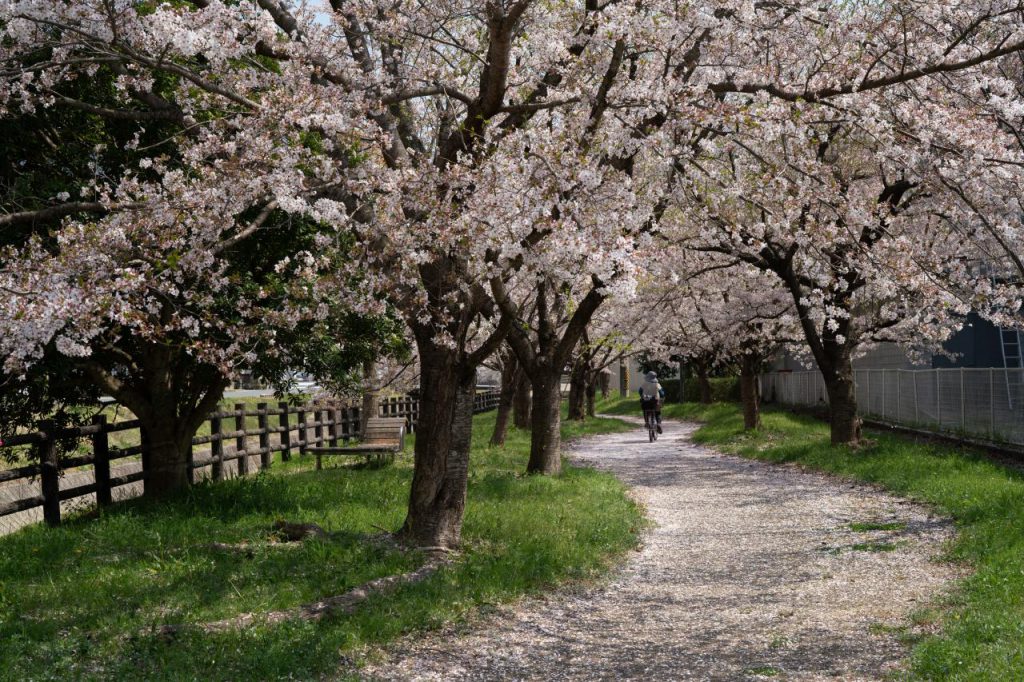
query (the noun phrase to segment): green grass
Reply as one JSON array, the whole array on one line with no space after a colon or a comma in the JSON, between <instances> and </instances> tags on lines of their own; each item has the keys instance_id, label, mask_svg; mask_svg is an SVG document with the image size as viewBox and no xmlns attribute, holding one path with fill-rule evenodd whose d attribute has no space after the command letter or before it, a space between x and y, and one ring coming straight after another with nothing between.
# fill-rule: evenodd
<instances>
[{"instance_id":1,"label":"green grass","mask_svg":"<svg viewBox=\"0 0 1024 682\"><path fill-rule=\"evenodd\" d=\"M696 405L666 405L665 416L704 421L694 438L728 452L771 462L790 462L882 486L898 494L926 503L955 520L959 533L948 554L948 560L967 563L974 572L960 583L951 601L938 613L927 609L914 616L918 624L931 624L938 618L940 633L923 638L913 649L911 676L923 680L1001 681L1022 679L1024 668L1024 474L971 450L868 430L869 446L858 449L830 446L827 425L812 418L774 410L765 411L763 428L754 434L743 433L740 408L734 404ZM637 401L628 399L602 404L603 413L637 414Z\"/></svg>"},{"instance_id":2,"label":"green grass","mask_svg":"<svg viewBox=\"0 0 1024 682\"><path fill-rule=\"evenodd\" d=\"M892 531L902 530L906 528L906 523L902 522L855 522L849 524L849 528L855 532Z\"/></svg>"},{"instance_id":3,"label":"green grass","mask_svg":"<svg viewBox=\"0 0 1024 682\"><path fill-rule=\"evenodd\" d=\"M423 582L372 598L350 615L330 617L317 623L293 622L210 634L192 626L246 612L287 608L345 591L368 580L414 569L424 558L366 541L366 535L401 525L412 474L408 454L388 468L330 467L320 472L311 471L312 458L275 465L271 472L213 485L199 485L171 503L132 501L103 511L97 519L76 519L55 530L34 526L0 539L0 679L41 680L103 679L212 680L313 679L335 675L345 659L357 659L402 634L465 618L478 609L567 582L596 579L635 544L644 519L613 476L590 469L567 467L559 477L524 476L529 434L512 431L504 449L486 447L494 413L476 417L462 553L456 562ZM293 547L269 546L269 528L276 519L317 523L335 534L330 540L307 541ZM595 420L563 427L565 438L629 428L617 420ZM208 548L213 543L252 543L251 556ZM185 624L174 638L160 637L151 626Z\"/></svg>"}]
</instances>

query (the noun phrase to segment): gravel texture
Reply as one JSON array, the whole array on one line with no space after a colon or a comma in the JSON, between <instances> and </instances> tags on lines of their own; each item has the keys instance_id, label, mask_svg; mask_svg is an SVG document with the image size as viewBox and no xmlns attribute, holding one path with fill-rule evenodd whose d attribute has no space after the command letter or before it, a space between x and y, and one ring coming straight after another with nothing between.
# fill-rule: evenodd
<instances>
[{"instance_id":1,"label":"gravel texture","mask_svg":"<svg viewBox=\"0 0 1024 682\"><path fill-rule=\"evenodd\" d=\"M663 438L650 445L640 424L635 432L590 438L577 444L571 453L574 460L612 471L630 486L654 523L642 546L606 584L588 589L565 590L543 598L527 599L466 625L395 644L384 662L362 670L362 676L374 680L878 680L899 667L906 654L895 630L909 624L908 615L934 601L956 575L955 566L935 560L953 533L951 523L914 504L867 487L785 466L770 465L724 455L689 441L697 425L666 422ZM899 529L854 532L851 523L900 523Z\"/></svg>"}]
</instances>

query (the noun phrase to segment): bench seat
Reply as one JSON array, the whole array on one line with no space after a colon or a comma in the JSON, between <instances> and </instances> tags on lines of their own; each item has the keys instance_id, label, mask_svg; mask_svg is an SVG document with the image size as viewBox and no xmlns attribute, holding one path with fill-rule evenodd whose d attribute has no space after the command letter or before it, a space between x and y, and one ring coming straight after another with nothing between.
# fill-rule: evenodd
<instances>
[{"instance_id":1,"label":"bench seat","mask_svg":"<svg viewBox=\"0 0 1024 682\"><path fill-rule=\"evenodd\" d=\"M395 455L404 449L405 418L372 418L368 420L360 443L347 447L335 447L321 446L311 447L306 450L316 455L316 467L319 471L322 467L321 456L326 455L341 455L366 456L368 462L371 455L377 455L378 464L393 460Z\"/></svg>"}]
</instances>

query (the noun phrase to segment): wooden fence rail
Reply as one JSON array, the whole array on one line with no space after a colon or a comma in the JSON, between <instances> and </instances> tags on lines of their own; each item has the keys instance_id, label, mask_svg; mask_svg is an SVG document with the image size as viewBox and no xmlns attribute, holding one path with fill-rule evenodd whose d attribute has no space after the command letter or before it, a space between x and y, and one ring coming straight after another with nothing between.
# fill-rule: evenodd
<instances>
[{"instance_id":1,"label":"wooden fence rail","mask_svg":"<svg viewBox=\"0 0 1024 682\"><path fill-rule=\"evenodd\" d=\"M0 485L38 481L38 493L0 502L0 518L42 506L44 521L50 526L60 525L61 502L94 495L98 507L112 504L114 489L144 480L147 457L141 432L138 445L115 447L110 443L110 434L141 429L138 419L109 424L105 415L97 415L91 424L59 429L50 422L43 422L38 432L14 435L0 443L0 450L31 444L35 463L0 471ZM274 453L279 453L282 461L289 461L295 447L302 456L308 447L334 445L358 437L360 425L360 407L333 402L317 402L296 406L281 401L275 407L260 402L255 409L247 409L243 403L234 404L234 410L222 410L209 415L210 434L193 437L190 460L191 480L196 481L196 472L208 470L212 480L222 480L230 473L225 464L233 462L238 476L250 473L250 458L259 457L259 469L270 469ZM419 403L416 398L405 396L381 399L379 417L405 417L408 432L414 433L419 414ZM497 406L499 396L495 390L476 394L474 413L491 410ZM112 463L142 454L143 471L119 473L112 469ZM92 454L58 458L58 443L82 446L84 441ZM88 474L90 467L93 481L61 489L61 476L67 482L70 471ZM248 418L255 418L256 428L247 428ZM197 451L197 446L209 445L208 451Z\"/></svg>"}]
</instances>

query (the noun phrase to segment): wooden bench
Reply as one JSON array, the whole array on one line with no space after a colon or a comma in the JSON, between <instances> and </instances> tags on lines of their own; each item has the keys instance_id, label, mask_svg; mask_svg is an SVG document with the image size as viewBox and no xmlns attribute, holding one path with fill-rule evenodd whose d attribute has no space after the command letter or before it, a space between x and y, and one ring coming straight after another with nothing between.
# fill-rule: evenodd
<instances>
[{"instance_id":1,"label":"wooden bench","mask_svg":"<svg viewBox=\"0 0 1024 682\"><path fill-rule=\"evenodd\" d=\"M404 450L405 418L370 418L358 444L346 447L331 447L323 446L311 447L306 450L316 455L316 470L322 469L322 455L340 455L365 456L368 463L373 456L381 464L393 461L396 454Z\"/></svg>"}]
</instances>

